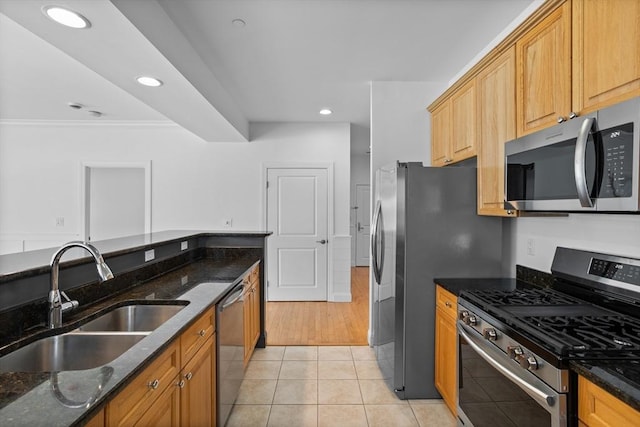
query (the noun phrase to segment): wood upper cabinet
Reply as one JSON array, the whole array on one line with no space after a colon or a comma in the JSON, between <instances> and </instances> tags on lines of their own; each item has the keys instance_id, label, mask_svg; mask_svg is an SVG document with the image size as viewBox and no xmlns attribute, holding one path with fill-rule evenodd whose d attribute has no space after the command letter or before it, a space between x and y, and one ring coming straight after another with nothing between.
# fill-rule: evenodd
<instances>
[{"instance_id":1,"label":"wood upper cabinet","mask_svg":"<svg viewBox=\"0 0 640 427\"><path fill-rule=\"evenodd\" d=\"M478 130L479 137L477 162L478 184L477 199L479 215L514 216L516 211L504 210L504 191L505 187L504 174L504 143L515 138L515 102L515 48L511 47L499 56L478 75L476 79L477 92Z\"/></svg>"},{"instance_id":2,"label":"wood upper cabinet","mask_svg":"<svg viewBox=\"0 0 640 427\"><path fill-rule=\"evenodd\" d=\"M581 426L590 427L637 427L640 423L640 412L619 400L609 393L581 376L578 376L578 416Z\"/></svg>"},{"instance_id":3,"label":"wood upper cabinet","mask_svg":"<svg viewBox=\"0 0 640 427\"><path fill-rule=\"evenodd\" d=\"M572 10L573 32L573 102L575 111L590 112L640 95L640 2L636 0L574 0Z\"/></svg>"},{"instance_id":4,"label":"wood upper cabinet","mask_svg":"<svg viewBox=\"0 0 640 427\"><path fill-rule=\"evenodd\" d=\"M451 100L451 145L453 160L455 162L475 156L476 152L477 127L476 122L476 91L475 80L471 80L452 95Z\"/></svg>"},{"instance_id":5,"label":"wood upper cabinet","mask_svg":"<svg viewBox=\"0 0 640 427\"><path fill-rule=\"evenodd\" d=\"M432 110L432 139L432 166L443 166L470 158L476 155L477 128L476 123L476 92L475 81L471 80L455 92L442 104Z\"/></svg>"},{"instance_id":6,"label":"wood upper cabinet","mask_svg":"<svg viewBox=\"0 0 640 427\"><path fill-rule=\"evenodd\" d=\"M566 120L572 110L571 101L571 3L566 1L516 41L517 81L517 135L522 136L551 126L557 123L559 119Z\"/></svg>"},{"instance_id":7,"label":"wood upper cabinet","mask_svg":"<svg viewBox=\"0 0 640 427\"><path fill-rule=\"evenodd\" d=\"M451 109L449 101L446 101L431 112L431 164L434 166L443 166L451 162L452 157L450 148L450 128L451 122L450 113Z\"/></svg>"},{"instance_id":8,"label":"wood upper cabinet","mask_svg":"<svg viewBox=\"0 0 640 427\"><path fill-rule=\"evenodd\" d=\"M445 403L455 416L457 412L457 336L456 326L457 306L457 297L437 284L436 289L435 362L435 385L441 394Z\"/></svg>"}]
</instances>

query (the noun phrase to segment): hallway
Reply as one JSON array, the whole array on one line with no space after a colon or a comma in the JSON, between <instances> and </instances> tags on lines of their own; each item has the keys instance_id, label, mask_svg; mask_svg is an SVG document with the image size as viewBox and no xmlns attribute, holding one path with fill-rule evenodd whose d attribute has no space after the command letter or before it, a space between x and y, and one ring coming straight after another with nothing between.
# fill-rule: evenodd
<instances>
[{"instance_id":1,"label":"hallway","mask_svg":"<svg viewBox=\"0 0 640 427\"><path fill-rule=\"evenodd\" d=\"M351 285L352 299L351 303L339 302L266 302L266 320L267 346L304 345L323 346L327 345L338 346L367 345L367 339L369 308L369 290L368 286L369 272L369 267L352 267L351 272Z\"/></svg>"}]
</instances>

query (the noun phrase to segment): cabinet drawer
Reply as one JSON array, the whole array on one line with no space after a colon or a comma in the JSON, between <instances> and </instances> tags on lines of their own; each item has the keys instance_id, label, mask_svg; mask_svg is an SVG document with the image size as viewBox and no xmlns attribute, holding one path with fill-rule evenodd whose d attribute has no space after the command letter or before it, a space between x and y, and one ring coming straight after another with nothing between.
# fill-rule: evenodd
<instances>
[{"instance_id":1,"label":"cabinet drawer","mask_svg":"<svg viewBox=\"0 0 640 427\"><path fill-rule=\"evenodd\" d=\"M457 298L455 295L441 287L440 285L436 285L436 306L441 308L445 314L450 316L455 319L457 316Z\"/></svg>"},{"instance_id":2,"label":"cabinet drawer","mask_svg":"<svg viewBox=\"0 0 640 427\"><path fill-rule=\"evenodd\" d=\"M213 309L209 309L182 334L180 339L181 351L181 355L183 363L187 363L197 352L200 348L215 331L215 312Z\"/></svg>"},{"instance_id":3,"label":"cabinet drawer","mask_svg":"<svg viewBox=\"0 0 640 427\"><path fill-rule=\"evenodd\" d=\"M169 386L173 384L181 369L179 340L176 340L122 391L114 399L110 401L107 407L107 426L126 426L133 425L138 418L156 401Z\"/></svg>"}]
</instances>

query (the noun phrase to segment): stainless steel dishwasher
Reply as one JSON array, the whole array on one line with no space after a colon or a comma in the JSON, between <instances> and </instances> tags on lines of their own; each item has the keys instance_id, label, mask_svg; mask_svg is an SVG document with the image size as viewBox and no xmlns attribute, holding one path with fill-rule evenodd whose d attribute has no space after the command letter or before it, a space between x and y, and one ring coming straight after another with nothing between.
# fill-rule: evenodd
<instances>
[{"instance_id":1,"label":"stainless steel dishwasher","mask_svg":"<svg viewBox=\"0 0 640 427\"><path fill-rule=\"evenodd\" d=\"M244 375L244 315L243 311L244 291L244 282L240 281L217 306L218 348L218 412L218 426L224 427L238 394Z\"/></svg>"}]
</instances>

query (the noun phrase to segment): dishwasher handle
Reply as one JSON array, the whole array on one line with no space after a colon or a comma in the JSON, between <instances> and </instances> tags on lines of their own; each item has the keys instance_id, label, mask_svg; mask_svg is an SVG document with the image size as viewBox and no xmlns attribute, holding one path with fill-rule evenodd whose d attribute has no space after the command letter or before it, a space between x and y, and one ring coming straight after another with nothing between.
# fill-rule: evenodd
<instances>
[{"instance_id":1,"label":"dishwasher handle","mask_svg":"<svg viewBox=\"0 0 640 427\"><path fill-rule=\"evenodd\" d=\"M235 303L242 298L244 290L244 284L240 283L220 304L220 312L224 311L227 308Z\"/></svg>"}]
</instances>

